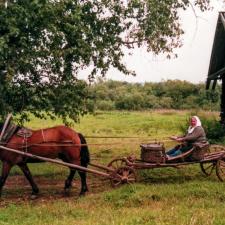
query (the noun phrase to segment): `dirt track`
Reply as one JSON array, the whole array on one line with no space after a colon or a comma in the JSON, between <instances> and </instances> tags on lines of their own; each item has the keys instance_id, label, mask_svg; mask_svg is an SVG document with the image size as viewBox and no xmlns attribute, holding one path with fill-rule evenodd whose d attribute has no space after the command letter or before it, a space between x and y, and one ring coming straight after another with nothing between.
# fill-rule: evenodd
<instances>
[{"instance_id":1,"label":"dirt track","mask_svg":"<svg viewBox=\"0 0 225 225\"><path fill-rule=\"evenodd\" d=\"M27 180L23 176L19 175L15 175L8 178L6 183L3 189L2 196L0 202L0 207L3 207L11 203L16 204L32 201L43 203L44 202L54 201L60 199L75 199L79 198L80 186L80 180L77 176L73 182L73 186L70 191L69 195L65 195L63 188L64 188L64 183L65 179L55 180L48 178L42 176L34 177L34 179L39 188L40 192L37 199L31 200L30 196L31 192L31 188ZM109 180L96 177L88 176L87 180L89 191L86 195L98 193L105 191L110 188L111 188Z\"/></svg>"}]
</instances>

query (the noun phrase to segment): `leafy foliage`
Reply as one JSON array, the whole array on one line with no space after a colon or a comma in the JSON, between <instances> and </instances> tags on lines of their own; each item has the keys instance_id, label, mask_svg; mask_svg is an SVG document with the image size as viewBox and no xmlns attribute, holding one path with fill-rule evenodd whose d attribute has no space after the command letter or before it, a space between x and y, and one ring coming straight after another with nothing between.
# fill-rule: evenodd
<instances>
[{"instance_id":1,"label":"leafy foliage","mask_svg":"<svg viewBox=\"0 0 225 225\"><path fill-rule=\"evenodd\" d=\"M53 117L56 115L61 116L65 121L67 117L75 120L89 109L86 105L89 97L85 83L77 80L76 76L81 69L91 65L93 69L88 78L94 79L98 71L104 76L111 65L126 74L132 74L121 61L124 47L130 48L145 45L148 50L157 54L161 52L171 53L174 48L181 45L180 38L183 32L180 26L178 11L190 7L190 2L185 0L169 0L165 1L153 0L145 0L141 1L133 0L128 1L94 0L89 1L73 0L1 0L0 5L0 100L1 105L0 112L1 117L10 111L21 113L21 117L26 119L28 110L38 116L44 116L46 111ZM199 0L194 3L203 10L207 10L209 0Z\"/></svg>"},{"instance_id":2,"label":"leafy foliage","mask_svg":"<svg viewBox=\"0 0 225 225\"><path fill-rule=\"evenodd\" d=\"M201 119L203 125L207 134L207 138L209 139L210 143L217 143L224 142L225 138L225 129L223 125L214 117L208 118L210 117L204 117L204 115Z\"/></svg>"},{"instance_id":3,"label":"leafy foliage","mask_svg":"<svg viewBox=\"0 0 225 225\"><path fill-rule=\"evenodd\" d=\"M96 109L105 110L117 109L118 110L135 110L158 109L196 109L215 110L219 110L221 88L219 84L215 90L205 90L205 84L202 83L198 84L193 84L189 82L185 81L175 80L170 80L157 83L146 83L142 84L138 83L133 83L135 84L125 82L113 81L112 80L106 81L101 79L90 87L90 94L96 97L92 100Z\"/></svg>"}]
</instances>

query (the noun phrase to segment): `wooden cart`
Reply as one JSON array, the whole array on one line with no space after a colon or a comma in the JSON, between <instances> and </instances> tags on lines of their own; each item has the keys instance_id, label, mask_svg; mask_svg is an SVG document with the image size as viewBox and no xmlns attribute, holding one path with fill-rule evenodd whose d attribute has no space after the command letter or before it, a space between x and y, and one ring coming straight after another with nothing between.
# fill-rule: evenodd
<instances>
[{"instance_id":1,"label":"wooden cart","mask_svg":"<svg viewBox=\"0 0 225 225\"><path fill-rule=\"evenodd\" d=\"M225 181L225 147L217 145L205 146L201 149L197 147L193 147L188 151L176 157L172 157L167 160L165 149L161 148L160 143L155 143L156 147L153 149L152 154L150 148L146 155L143 154L144 149L149 144L141 145L141 159L136 159L132 156L120 158L113 159L108 165L108 167L112 168L116 171L118 171L114 173L121 174L127 174L127 177L131 177L134 180L136 180L136 175L135 171L142 169L148 169L168 167L174 167L174 168L185 165L189 165L199 163L201 170L206 176L210 176L215 169L218 177L220 181ZM113 186L117 186L121 184L120 180L113 179L111 181Z\"/></svg>"}]
</instances>

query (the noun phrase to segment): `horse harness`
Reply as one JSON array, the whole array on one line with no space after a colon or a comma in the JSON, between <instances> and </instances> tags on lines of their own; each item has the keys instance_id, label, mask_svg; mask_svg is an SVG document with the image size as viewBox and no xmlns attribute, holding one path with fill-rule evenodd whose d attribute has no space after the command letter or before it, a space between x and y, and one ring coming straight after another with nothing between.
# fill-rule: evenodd
<instances>
[{"instance_id":1,"label":"horse harness","mask_svg":"<svg viewBox=\"0 0 225 225\"><path fill-rule=\"evenodd\" d=\"M16 135L23 138L23 150L24 148L26 153L28 150L28 138L32 136L33 133L30 129L23 127L17 131Z\"/></svg>"},{"instance_id":2,"label":"horse harness","mask_svg":"<svg viewBox=\"0 0 225 225\"><path fill-rule=\"evenodd\" d=\"M32 136L33 132L30 129L23 127L22 128L12 123L9 123L6 127L6 128L2 134L2 136L0 144L5 145L9 142L13 135L16 135L23 138L22 143L22 149L24 149L27 153L28 145L28 138Z\"/></svg>"},{"instance_id":3,"label":"horse harness","mask_svg":"<svg viewBox=\"0 0 225 225\"><path fill-rule=\"evenodd\" d=\"M23 138L21 146L17 146L17 147L25 152L28 152L28 148L32 146L34 146L41 145L45 143L49 143L49 145L53 143L58 144L58 143L54 141L46 140L46 139L43 128L42 130L41 128L41 133L43 141L41 143L29 144L28 139L33 135L33 131L30 129L23 127L21 127L11 122L11 115L9 115L4 124L3 129L0 133L0 145L4 145L3 146L7 145L7 144L13 136L14 135L18 136ZM63 146L64 146L73 144L72 140L69 140L62 143L59 144Z\"/></svg>"}]
</instances>

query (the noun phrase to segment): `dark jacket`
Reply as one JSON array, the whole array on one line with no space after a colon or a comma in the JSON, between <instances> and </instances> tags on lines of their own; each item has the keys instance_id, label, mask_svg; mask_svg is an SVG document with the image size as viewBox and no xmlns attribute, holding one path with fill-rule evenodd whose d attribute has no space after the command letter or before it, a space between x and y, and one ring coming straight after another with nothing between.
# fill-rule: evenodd
<instances>
[{"instance_id":1,"label":"dark jacket","mask_svg":"<svg viewBox=\"0 0 225 225\"><path fill-rule=\"evenodd\" d=\"M191 134L187 133L183 138L183 140L189 144L196 144L207 143L207 140L205 132L203 128L204 127L199 126L195 128Z\"/></svg>"}]
</instances>

